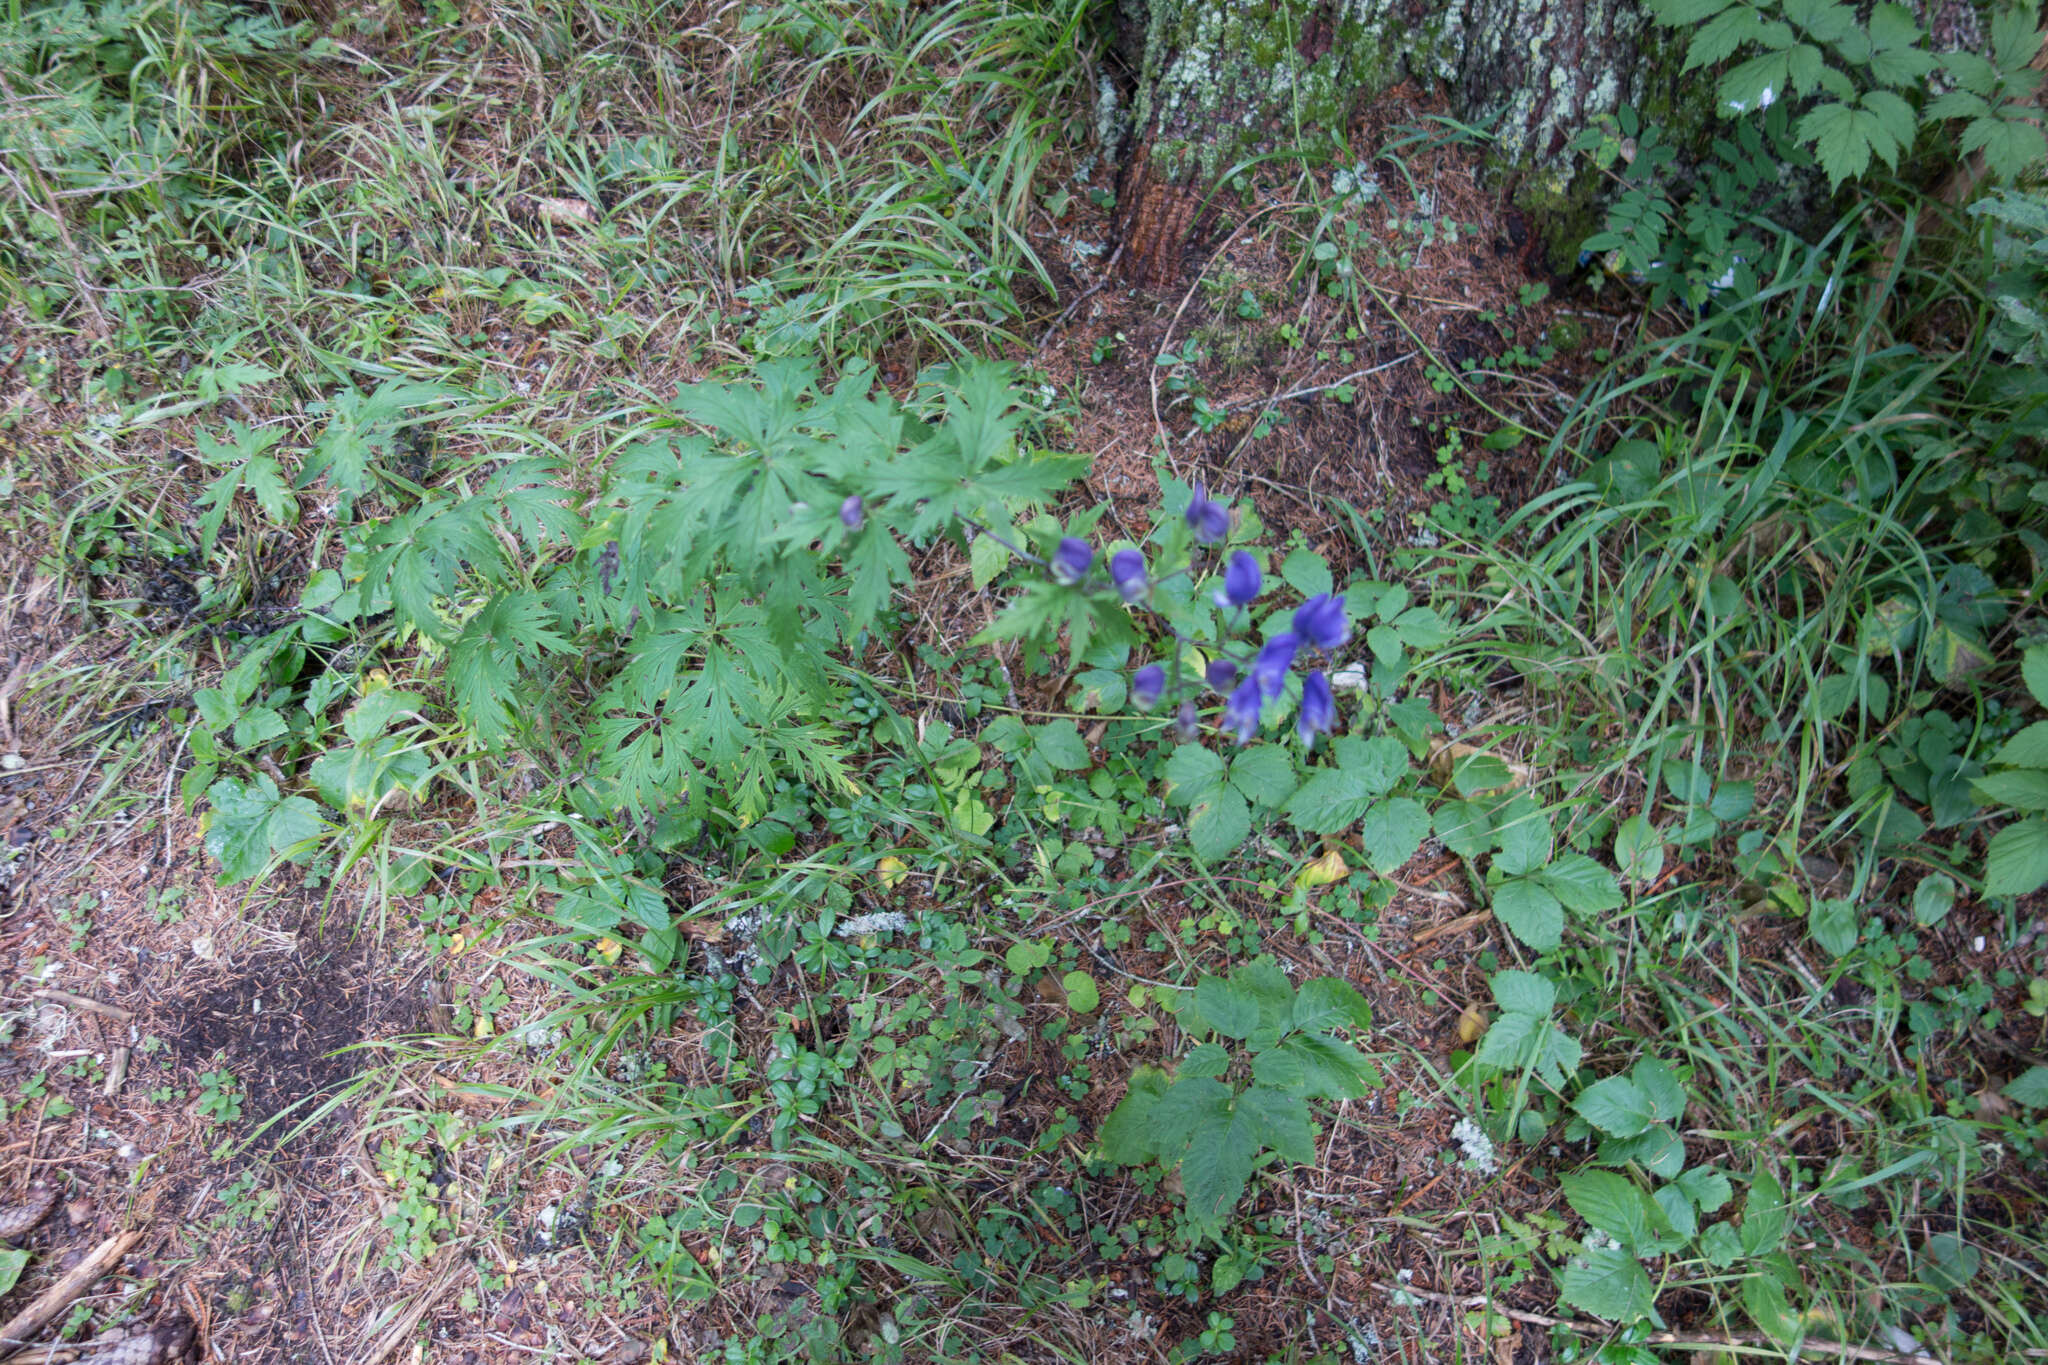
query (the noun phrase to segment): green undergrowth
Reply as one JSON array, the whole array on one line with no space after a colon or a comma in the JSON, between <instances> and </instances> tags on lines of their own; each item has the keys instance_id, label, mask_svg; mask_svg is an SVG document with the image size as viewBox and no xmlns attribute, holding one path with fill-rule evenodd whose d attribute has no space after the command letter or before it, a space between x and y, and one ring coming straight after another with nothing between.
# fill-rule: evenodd
<instances>
[{"instance_id":1,"label":"green undergrowth","mask_svg":"<svg viewBox=\"0 0 2048 1365\"><path fill-rule=\"evenodd\" d=\"M1741 277L1646 319L1634 346L1544 421L1502 394L1565 339L1527 337L1488 371L1429 360L1432 387L1471 399L1485 450L1542 449L1539 491L1520 509L1486 503L1445 459L1435 513L1397 531L1332 506L1318 542L1271 533L1239 480L1209 475L1229 528L1201 532L1198 490L1163 462L1156 508L1090 503L1062 401L1012 343L1050 288L1033 223L1088 155L1100 17L1078 3L521 9L484 29L437 5L410 31L210 6L23 5L0 46L11 91L0 266L32 396L0 431L11 530L36 547L44 607L94 648L53 652L20 693L83 776L52 837L82 850L192 814L223 886L296 886L430 968L447 993L444 1030L384 1041L354 1092L380 1200L348 1266L362 1280L455 1265L482 1304L529 1258L591 1321L753 1360L1390 1359L1406 1338L1470 1359L1517 1331L1564 1359L1818 1358L1837 1344L1989 1363L2047 1349L2048 950L2032 929L2048 867L2041 193L2017 183L1950 213L1865 176L1813 242L1750 220ZM1328 592L1348 606L1327 740L1301 679L1280 687L1243 745L1216 728L1225 689L1199 695L1192 728L1134 695L1153 660L1193 700L1206 665ZM1400 312L1363 274L1477 230L1433 221L1375 235L1355 169L1299 214L1293 278L1214 291L1246 321L1308 296ZM1157 576L1129 596L1048 575L1064 536L1141 552ZM1218 427L1187 349L1154 358L1168 403ZM1265 571L1255 603L1211 606L1232 550ZM201 1078L217 1125L240 1116L231 1060ZM230 1222L262 1211L261 1172L222 1197ZM64 926L89 943L91 907L70 897Z\"/></svg>"}]
</instances>

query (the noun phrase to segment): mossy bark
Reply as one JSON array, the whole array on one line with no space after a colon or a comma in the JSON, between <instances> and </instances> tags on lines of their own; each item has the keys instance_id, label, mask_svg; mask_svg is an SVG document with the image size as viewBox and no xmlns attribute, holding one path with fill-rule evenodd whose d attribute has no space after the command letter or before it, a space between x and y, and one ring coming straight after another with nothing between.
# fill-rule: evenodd
<instances>
[{"instance_id":1,"label":"mossy bark","mask_svg":"<svg viewBox=\"0 0 2048 1365\"><path fill-rule=\"evenodd\" d=\"M1711 111L1679 78L1683 48L1653 30L1636 0L1596 0L1576 5L1547 0L1122 0L1123 48L1140 69L1124 192L1126 268L1137 281L1158 284L1176 274L1196 203L1224 174L1262 153L1325 131L1341 132L1357 103L1407 75L1442 83L1461 119L1492 130L1501 164L1529 173L1524 183L1556 210L1574 201L1569 140L1592 117L1632 102L1678 126L1703 126Z\"/></svg>"}]
</instances>

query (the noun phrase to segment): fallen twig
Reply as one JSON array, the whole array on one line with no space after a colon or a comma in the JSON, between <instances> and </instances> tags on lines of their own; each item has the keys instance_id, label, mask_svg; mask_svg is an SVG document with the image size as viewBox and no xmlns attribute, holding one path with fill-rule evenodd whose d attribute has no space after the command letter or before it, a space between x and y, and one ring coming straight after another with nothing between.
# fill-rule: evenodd
<instances>
[{"instance_id":1,"label":"fallen twig","mask_svg":"<svg viewBox=\"0 0 2048 1365\"><path fill-rule=\"evenodd\" d=\"M95 1282L115 1266L145 1235L142 1228L114 1235L96 1247L76 1266L19 1313L0 1327L0 1347L19 1347L29 1344L29 1339L62 1313Z\"/></svg>"},{"instance_id":2,"label":"fallen twig","mask_svg":"<svg viewBox=\"0 0 2048 1365\"><path fill-rule=\"evenodd\" d=\"M54 989L43 988L30 992L34 998L51 1001L73 1009L97 1013L120 1022L132 1022L135 1016L132 1011L68 992Z\"/></svg>"}]
</instances>

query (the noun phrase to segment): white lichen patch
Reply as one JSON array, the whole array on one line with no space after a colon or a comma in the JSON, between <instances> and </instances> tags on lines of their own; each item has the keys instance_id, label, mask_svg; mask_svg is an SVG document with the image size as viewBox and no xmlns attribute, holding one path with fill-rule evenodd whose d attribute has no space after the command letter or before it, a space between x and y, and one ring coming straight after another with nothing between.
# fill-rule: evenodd
<instances>
[{"instance_id":1,"label":"white lichen patch","mask_svg":"<svg viewBox=\"0 0 2048 1365\"><path fill-rule=\"evenodd\" d=\"M1499 1169L1498 1156L1491 1138L1470 1117L1462 1117L1453 1127L1451 1137L1459 1147L1469 1168L1484 1176L1495 1175Z\"/></svg>"}]
</instances>

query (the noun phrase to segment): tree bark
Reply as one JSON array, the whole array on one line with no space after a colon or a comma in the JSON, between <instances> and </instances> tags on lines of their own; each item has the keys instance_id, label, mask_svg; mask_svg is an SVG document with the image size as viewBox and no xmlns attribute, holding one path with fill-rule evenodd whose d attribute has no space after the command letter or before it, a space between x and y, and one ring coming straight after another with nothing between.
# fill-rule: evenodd
<instances>
[{"instance_id":1,"label":"tree bark","mask_svg":"<svg viewBox=\"0 0 2048 1365\"><path fill-rule=\"evenodd\" d=\"M1598 0L1576 5L1552 0L1120 0L1121 48L1139 72L1123 191L1125 267L1134 281L1154 286L1174 277L1200 199L1231 171L1263 153L1322 131L1341 135L1355 104L1407 76L1442 82L1460 120L1491 130L1500 161L1534 175L1539 189L1563 202L1571 179L1567 144L1588 119L1627 102L1669 122L1706 121L1709 96L1679 81L1683 43L1653 29L1635 0Z\"/></svg>"}]
</instances>

